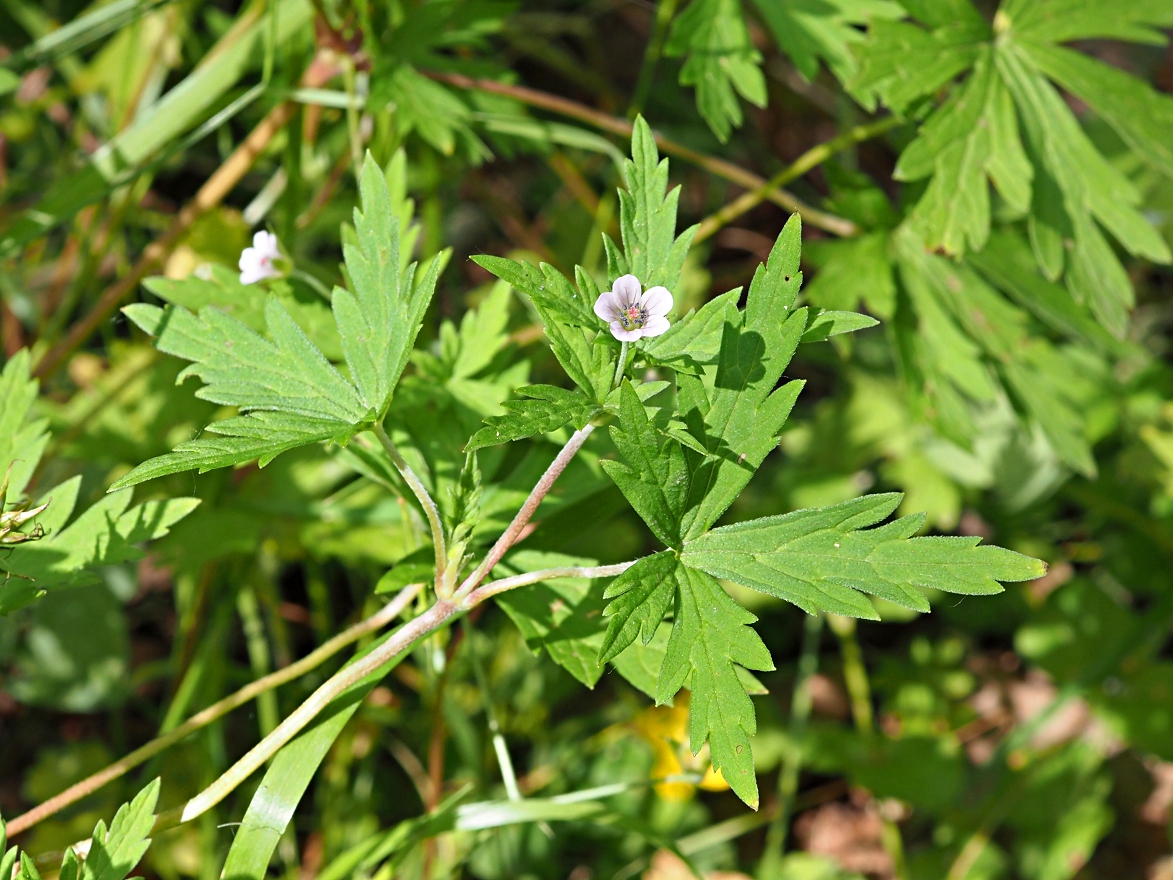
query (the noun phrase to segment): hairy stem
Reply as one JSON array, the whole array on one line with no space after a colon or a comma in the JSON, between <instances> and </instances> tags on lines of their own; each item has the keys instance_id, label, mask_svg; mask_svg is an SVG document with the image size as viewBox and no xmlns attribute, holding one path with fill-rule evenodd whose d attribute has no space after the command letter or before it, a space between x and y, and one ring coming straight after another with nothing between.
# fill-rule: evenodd
<instances>
[{"instance_id":1,"label":"hairy stem","mask_svg":"<svg viewBox=\"0 0 1173 880\"><path fill-rule=\"evenodd\" d=\"M407 483L423 509L430 526L434 548L436 570L435 581L438 589L443 580L443 576L447 563L447 554L440 514L437 506L419 477L411 468L387 433L381 422L376 422L374 431L396 468Z\"/></svg>"},{"instance_id":2,"label":"hairy stem","mask_svg":"<svg viewBox=\"0 0 1173 880\"><path fill-rule=\"evenodd\" d=\"M822 614L806 616L801 652L791 706L789 728L790 745L783 758L778 781L779 806L768 830L765 850L756 875L763 880L776 876L781 869L781 862L784 854L789 824L797 791L802 759L802 745L813 702L810 682L818 667L818 653L823 621Z\"/></svg>"},{"instance_id":3,"label":"hairy stem","mask_svg":"<svg viewBox=\"0 0 1173 880\"><path fill-rule=\"evenodd\" d=\"M437 629L462 610L457 604L440 599L425 612L398 629L382 644L343 669L323 684L269 735L255 746L205 790L187 802L179 813L179 823L188 822L215 806L292 739L337 697L407 649L419 638ZM156 826L170 825L168 813L157 818Z\"/></svg>"},{"instance_id":4,"label":"hairy stem","mask_svg":"<svg viewBox=\"0 0 1173 880\"><path fill-rule=\"evenodd\" d=\"M547 569L521 574L492 581L475 590L469 597L470 604L479 604L486 599L503 592L524 586L552 579L573 577L584 578L608 577L617 576L635 564L635 560L621 563L589 567L568 567Z\"/></svg>"},{"instance_id":5,"label":"hairy stem","mask_svg":"<svg viewBox=\"0 0 1173 880\"><path fill-rule=\"evenodd\" d=\"M696 165L715 175L750 190L767 188L766 199L788 210L800 213L804 222L840 236L853 236L859 233L859 227L852 221L809 206L792 193L782 188L769 189L765 179L729 161L701 153L658 134L653 134L659 150ZM630 137L634 128L631 123L580 103L528 87L510 85L487 79L475 79L456 73L421 71L431 78L461 88L505 95L526 104L579 120L603 130L625 137Z\"/></svg>"},{"instance_id":6,"label":"hairy stem","mask_svg":"<svg viewBox=\"0 0 1173 880\"><path fill-rule=\"evenodd\" d=\"M333 637L302 659L280 670L255 681L204 709L173 729L9 822L7 828L10 835L19 834L120 777L183 739L260 695L266 693L311 671L343 648L364 636L380 629L400 614L421 589L422 585L414 584L406 587L389 603L373 615Z\"/></svg>"},{"instance_id":7,"label":"hairy stem","mask_svg":"<svg viewBox=\"0 0 1173 880\"><path fill-rule=\"evenodd\" d=\"M629 353L629 343L625 341L621 341L621 349L612 385L612 389L618 387L623 377L625 370Z\"/></svg>"},{"instance_id":8,"label":"hairy stem","mask_svg":"<svg viewBox=\"0 0 1173 880\"><path fill-rule=\"evenodd\" d=\"M771 198L771 194L787 183L801 176L837 153L863 141L873 138L893 128L902 121L895 117L887 117L871 124L855 126L828 141L813 147L762 185L745 193L702 221L694 238L694 244L709 238L726 225L755 207L763 201ZM808 220L807 216L803 212L803 219Z\"/></svg>"},{"instance_id":9,"label":"hairy stem","mask_svg":"<svg viewBox=\"0 0 1173 880\"><path fill-rule=\"evenodd\" d=\"M594 426L589 424L575 432L539 480L506 530L492 547L484 559L460 586L456 593L457 597L469 596L478 586L514 543L558 478L594 430Z\"/></svg>"}]
</instances>

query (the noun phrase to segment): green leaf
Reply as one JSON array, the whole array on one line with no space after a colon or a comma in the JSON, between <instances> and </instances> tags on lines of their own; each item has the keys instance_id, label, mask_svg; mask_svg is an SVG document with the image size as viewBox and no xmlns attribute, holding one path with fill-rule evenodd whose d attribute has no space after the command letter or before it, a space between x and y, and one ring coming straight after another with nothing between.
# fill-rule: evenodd
<instances>
[{"instance_id":1,"label":"green leaf","mask_svg":"<svg viewBox=\"0 0 1173 880\"><path fill-rule=\"evenodd\" d=\"M834 311L821 310L810 314L810 322L800 341L806 343L822 341L830 337L876 326L880 323L870 316L848 311Z\"/></svg>"},{"instance_id":2,"label":"green leaf","mask_svg":"<svg viewBox=\"0 0 1173 880\"><path fill-rule=\"evenodd\" d=\"M207 384L196 392L196 396L219 404L239 407L243 410L266 410L293 413L316 419L334 421L340 426L361 423L370 413L350 383L318 351L275 298L270 298L265 309L270 340L262 337L237 320L213 308L204 308L198 317L183 308L169 306L160 311L141 306L126 313L145 330L157 332L156 348L192 362L180 375L180 380L195 374Z\"/></svg>"},{"instance_id":3,"label":"green leaf","mask_svg":"<svg viewBox=\"0 0 1173 880\"><path fill-rule=\"evenodd\" d=\"M500 594L496 600L525 637L527 645L535 651L545 648L551 658L584 685L593 688L605 670L598 658L604 635L601 613L603 605L602 591L593 579L560 577ZM495 576L521 573L553 568L590 566L597 564L596 560L562 554L523 550L510 554L494 572Z\"/></svg>"},{"instance_id":4,"label":"green leaf","mask_svg":"<svg viewBox=\"0 0 1173 880\"><path fill-rule=\"evenodd\" d=\"M398 61L399 55L380 53L377 74L372 81L371 103L392 110L402 137L414 130L427 143L446 156L453 155L458 144L463 145L466 158L475 165L492 157L492 153L471 129L472 112L460 97L444 85L426 77L407 64L398 63L389 71L383 61Z\"/></svg>"},{"instance_id":5,"label":"green leaf","mask_svg":"<svg viewBox=\"0 0 1173 880\"><path fill-rule=\"evenodd\" d=\"M641 115L635 121L632 137L632 159L624 161L624 174L627 190L619 190L621 235L623 246L622 257L609 236L604 235L608 258L608 272L612 281L625 274L634 274L646 288L662 285L671 291L676 285L697 227L691 227L677 236L676 225L680 186L668 191L668 159L660 160L653 133Z\"/></svg>"},{"instance_id":6,"label":"green leaf","mask_svg":"<svg viewBox=\"0 0 1173 880\"><path fill-rule=\"evenodd\" d=\"M588 400L582 393L547 385L535 385L516 389L523 399L506 401L504 405L509 415L485 418L486 427L474 434L467 447L470 451L554 431L569 423L580 429L599 411L599 407Z\"/></svg>"},{"instance_id":7,"label":"green leaf","mask_svg":"<svg viewBox=\"0 0 1173 880\"><path fill-rule=\"evenodd\" d=\"M883 319L889 319L894 315L896 304L896 287L892 264L887 254L888 234L886 230L879 230L853 238L807 242L803 256L818 269L813 281L806 284L804 290L807 300L813 305L830 310L854 310L862 299L872 313Z\"/></svg>"},{"instance_id":8,"label":"green leaf","mask_svg":"<svg viewBox=\"0 0 1173 880\"><path fill-rule=\"evenodd\" d=\"M858 27L876 19L897 20L906 17L905 9L891 0L755 0L755 4L778 44L806 80L813 81L818 74L820 59L842 83L855 73L857 64L851 47L863 41L864 36Z\"/></svg>"},{"instance_id":9,"label":"green leaf","mask_svg":"<svg viewBox=\"0 0 1173 880\"><path fill-rule=\"evenodd\" d=\"M166 535L173 524L187 515L200 503L198 499L182 497L150 502L128 509L132 493L127 491L110 493L85 511L63 530L59 526L69 516L77 490L77 482L71 481L54 490L60 502L55 512L50 504L45 527L58 526L39 540L14 546L0 562L0 571L11 573L0 584L0 614L6 614L29 603L45 590L57 587L77 586L95 581L93 568L142 558L136 545Z\"/></svg>"},{"instance_id":10,"label":"green leaf","mask_svg":"<svg viewBox=\"0 0 1173 880\"><path fill-rule=\"evenodd\" d=\"M94 831L90 851L82 865L81 880L123 880L138 863L150 844L149 835L155 820L154 812L160 789L160 780L156 778L147 786L128 804L123 805L116 814L107 833L104 824L100 821Z\"/></svg>"},{"instance_id":11,"label":"green leaf","mask_svg":"<svg viewBox=\"0 0 1173 880\"><path fill-rule=\"evenodd\" d=\"M1002 29L1021 36L1058 43L1091 38L1115 39L1164 46L1168 39L1161 30L1173 26L1173 11L1165 0L1132 0L1123 4L1102 0L1005 0L998 14Z\"/></svg>"},{"instance_id":12,"label":"green leaf","mask_svg":"<svg viewBox=\"0 0 1173 880\"><path fill-rule=\"evenodd\" d=\"M209 435L182 443L172 452L151 459L137 466L111 486L111 492L166 475L195 469L200 473L257 460L262 468L278 455L291 449L317 442L345 440L353 431L353 425L332 420L317 419L295 414L260 412L212 423L205 428Z\"/></svg>"},{"instance_id":13,"label":"green leaf","mask_svg":"<svg viewBox=\"0 0 1173 880\"><path fill-rule=\"evenodd\" d=\"M435 288L442 260L434 260L418 280L415 263L402 267L400 260L400 221L386 176L368 153L361 176L362 209L354 212L355 242L343 246L352 291L335 288L333 306L347 362L364 406L379 418L385 414L395 387L406 365Z\"/></svg>"},{"instance_id":14,"label":"green leaf","mask_svg":"<svg viewBox=\"0 0 1173 880\"><path fill-rule=\"evenodd\" d=\"M991 178L1009 205L1024 214L1030 206L1032 170L1019 136L1016 114L1011 96L995 70L990 48L981 48L971 76L921 129L916 140L903 151L893 176L904 181L931 176L931 183L913 211L913 222L923 233L927 247L955 254L982 249L989 235L990 215L987 176Z\"/></svg>"},{"instance_id":15,"label":"green leaf","mask_svg":"<svg viewBox=\"0 0 1173 880\"><path fill-rule=\"evenodd\" d=\"M1034 67L1029 50L1011 45L996 52L999 72L1013 95L1024 123L1032 153L1036 158L1037 183L1031 221L1031 236L1045 269L1055 278L1062 263L1064 241L1070 242L1071 256L1066 282L1077 302L1088 302L1096 316L1118 338L1123 336L1134 297L1130 281L1097 224L1102 224L1131 254L1166 263L1171 254L1155 229L1139 211L1140 195L1135 186L1097 151L1062 98ZM1047 174L1040 173L1039 164L1044 166Z\"/></svg>"},{"instance_id":16,"label":"green leaf","mask_svg":"<svg viewBox=\"0 0 1173 880\"><path fill-rule=\"evenodd\" d=\"M611 428L612 440L627 463L610 460L602 461L601 466L661 542L678 547L681 541L680 525L689 491L689 476L682 449L676 441L664 438L652 427L643 406L631 384L625 380L621 387L620 422Z\"/></svg>"},{"instance_id":17,"label":"green leaf","mask_svg":"<svg viewBox=\"0 0 1173 880\"><path fill-rule=\"evenodd\" d=\"M1168 134L1173 128L1173 98L1157 92L1145 82L1118 69L1090 58L1082 53L1059 47L1032 43L1027 48L1028 55L1040 70L1064 89L1076 96L1113 127L1121 137L1144 159L1168 176L1173 176L1173 147Z\"/></svg>"},{"instance_id":18,"label":"green leaf","mask_svg":"<svg viewBox=\"0 0 1173 880\"><path fill-rule=\"evenodd\" d=\"M924 524L924 515L905 517L869 530L896 509L902 495L888 494L865 497L826 508L808 509L719 528L687 543L681 556L683 563L793 603L809 613L823 611L867 619L879 619L866 593L914 610L929 611L929 606L918 587L971 595L1001 593L1000 583L1040 578L1046 571L1044 563L999 547L979 545L978 537L912 537Z\"/></svg>"},{"instance_id":19,"label":"green leaf","mask_svg":"<svg viewBox=\"0 0 1173 880\"><path fill-rule=\"evenodd\" d=\"M792 309L801 281L799 262L801 227L798 215L793 215L776 241L766 265L759 267L751 283L745 311L728 310L717 365L707 368L703 379L681 375L680 412L692 435L703 442L708 454L693 464L689 500L682 524L683 538L696 537L714 523L738 495L772 449L804 383L795 380L775 389L806 329L806 309Z\"/></svg>"},{"instance_id":20,"label":"green leaf","mask_svg":"<svg viewBox=\"0 0 1173 880\"><path fill-rule=\"evenodd\" d=\"M594 300L587 290L579 290L557 269L543 262L536 268L531 264L489 255L475 255L470 258L480 266L525 294L533 301L545 323L549 324L555 320L585 328L596 330L600 327L600 319L593 312Z\"/></svg>"},{"instance_id":21,"label":"green leaf","mask_svg":"<svg viewBox=\"0 0 1173 880\"><path fill-rule=\"evenodd\" d=\"M695 755L707 741L713 763L737 795L752 808L758 809L758 791L749 738L757 731L753 705L737 672L737 666L768 672L775 668L768 649L750 626L757 618L728 596L716 580L704 572L681 564L677 570L677 591L673 625L657 687L657 703L667 702L691 678L690 747Z\"/></svg>"},{"instance_id":22,"label":"green leaf","mask_svg":"<svg viewBox=\"0 0 1173 880\"><path fill-rule=\"evenodd\" d=\"M990 36L989 28L964 0L974 16L943 23L931 31L908 22L873 20L868 30L867 40L857 50L859 70L847 87L869 110L874 110L877 98L897 113L905 113L917 99L935 92L973 65L985 40Z\"/></svg>"},{"instance_id":23,"label":"green leaf","mask_svg":"<svg viewBox=\"0 0 1173 880\"><path fill-rule=\"evenodd\" d=\"M681 319L673 323L667 331L659 336L643 341L640 352L658 362L691 372L699 372L698 366L716 363L727 318L727 309L735 310L743 289L736 288L718 296L708 302L698 311L691 311Z\"/></svg>"},{"instance_id":24,"label":"green leaf","mask_svg":"<svg viewBox=\"0 0 1173 880\"><path fill-rule=\"evenodd\" d=\"M603 334L596 334L593 341L588 342L581 327L568 325L556 320L546 320L545 332L555 356L570 377L592 403L602 405L610 393L615 368L612 349Z\"/></svg>"},{"instance_id":25,"label":"green leaf","mask_svg":"<svg viewBox=\"0 0 1173 880\"><path fill-rule=\"evenodd\" d=\"M695 86L698 111L721 142L727 141L732 129L741 125L743 117L737 94L757 106L764 107L768 101L765 80L760 68L761 55L753 45L738 0L696 0L674 20L664 51L668 57L687 56L680 74L680 84Z\"/></svg>"},{"instance_id":26,"label":"green leaf","mask_svg":"<svg viewBox=\"0 0 1173 880\"><path fill-rule=\"evenodd\" d=\"M20 870L18 875L16 875L16 880L42 880L41 876L34 863L27 853L20 852Z\"/></svg>"},{"instance_id":27,"label":"green leaf","mask_svg":"<svg viewBox=\"0 0 1173 880\"><path fill-rule=\"evenodd\" d=\"M38 382L30 377L30 358L27 349L21 349L5 363L0 376L0 481L10 465L7 497L9 502L19 499L39 462L49 438L45 428L47 421L39 419L30 421L28 417L33 404L37 397Z\"/></svg>"},{"instance_id":28,"label":"green leaf","mask_svg":"<svg viewBox=\"0 0 1173 880\"><path fill-rule=\"evenodd\" d=\"M613 659L639 637L644 646L650 643L673 599L676 589L675 577L678 564L676 555L671 550L661 552L642 558L616 578L606 589L603 598L611 600L603 614L610 620L599 654L599 664Z\"/></svg>"}]
</instances>

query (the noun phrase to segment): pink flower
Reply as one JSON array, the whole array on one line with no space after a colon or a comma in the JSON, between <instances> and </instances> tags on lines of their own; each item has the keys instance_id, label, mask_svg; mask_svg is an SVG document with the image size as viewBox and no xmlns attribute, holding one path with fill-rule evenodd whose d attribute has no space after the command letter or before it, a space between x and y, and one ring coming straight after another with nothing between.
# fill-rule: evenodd
<instances>
[{"instance_id":1,"label":"pink flower","mask_svg":"<svg viewBox=\"0 0 1173 880\"><path fill-rule=\"evenodd\" d=\"M276 235L266 231L258 231L253 237L253 246L243 249L238 264L240 271L240 280L242 284L252 284L267 278L279 277L282 273L273 263L281 257Z\"/></svg>"},{"instance_id":2,"label":"pink flower","mask_svg":"<svg viewBox=\"0 0 1173 880\"><path fill-rule=\"evenodd\" d=\"M663 286L653 287L642 293L642 284L636 276L629 274L619 278L614 282L612 290L601 294L594 306L595 314L609 324L612 333L615 338L624 342L632 342L644 337L658 336L668 330L669 324L666 316L673 306L673 295Z\"/></svg>"}]
</instances>

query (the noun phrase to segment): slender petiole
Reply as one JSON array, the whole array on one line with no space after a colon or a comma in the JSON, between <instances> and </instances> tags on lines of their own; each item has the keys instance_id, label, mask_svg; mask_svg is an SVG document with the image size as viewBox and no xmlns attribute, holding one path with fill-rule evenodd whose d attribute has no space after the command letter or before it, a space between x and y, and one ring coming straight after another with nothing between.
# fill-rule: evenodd
<instances>
[{"instance_id":1,"label":"slender petiole","mask_svg":"<svg viewBox=\"0 0 1173 880\"><path fill-rule=\"evenodd\" d=\"M417 474L411 468L386 431L381 422L375 422L374 431L396 468L407 483L423 509L431 530L435 554L436 576L435 581L437 585L442 583L447 561L447 555L442 524L438 507Z\"/></svg>"}]
</instances>

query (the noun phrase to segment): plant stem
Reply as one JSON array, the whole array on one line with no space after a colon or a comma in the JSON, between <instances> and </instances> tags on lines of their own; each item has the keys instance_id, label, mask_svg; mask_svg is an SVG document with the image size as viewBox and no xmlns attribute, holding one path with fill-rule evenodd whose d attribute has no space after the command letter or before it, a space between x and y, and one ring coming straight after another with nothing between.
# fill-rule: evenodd
<instances>
[{"instance_id":1,"label":"plant stem","mask_svg":"<svg viewBox=\"0 0 1173 880\"><path fill-rule=\"evenodd\" d=\"M805 617L801 651L791 705L789 728L789 747L784 754L778 782L779 808L768 829L765 851L756 875L763 880L777 876L781 869L793 804L797 790L805 736L813 699L809 681L817 670L819 646L824 616L816 614Z\"/></svg>"},{"instance_id":2,"label":"plant stem","mask_svg":"<svg viewBox=\"0 0 1173 880\"><path fill-rule=\"evenodd\" d=\"M679 0L659 0L653 22L653 28L645 51L630 107L627 114L629 119L633 119L643 110L653 82L655 71L661 56L667 33L668 26L675 14Z\"/></svg>"},{"instance_id":3,"label":"plant stem","mask_svg":"<svg viewBox=\"0 0 1173 880\"><path fill-rule=\"evenodd\" d=\"M324 683L269 735L255 746L205 790L187 802L181 810L157 816L156 828L169 827L172 822L185 823L199 816L220 802L272 756L291 740L337 697L407 649L421 637L437 629L464 609L451 601L439 600L423 614L400 627L382 644L344 668Z\"/></svg>"},{"instance_id":4,"label":"plant stem","mask_svg":"<svg viewBox=\"0 0 1173 880\"><path fill-rule=\"evenodd\" d=\"M729 161L701 153L658 134L654 134L656 145L665 153L692 163L715 175L750 190L767 188L766 199L788 210L800 213L804 222L840 236L853 236L859 234L859 227L852 221L811 207L786 190L779 188L769 189L765 179ZM457 87L508 96L524 103L588 123L602 130L630 138L633 128L631 123L577 102L531 88L511 85L487 79L475 79L457 73L420 71L431 78Z\"/></svg>"},{"instance_id":5,"label":"plant stem","mask_svg":"<svg viewBox=\"0 0 1173 880\"><path fill-rule=\"evenodd\" d=\"M541 477L508 527L475 570L462 583L456 593L457 598L468 596L471 600L473 592L514 543L558 478L594 430L594 426L589 424L574 433ZM471 604L479 603L479 599Z\"/></svg>"},{"instance_id":6,"label":"plant stem","mask_svg":"<svg viewBox=\"0 0 1173 880\"><path fill-rule=\"evenodd\" d=\"M19 834L120 777L199 729L217 720L255 697L268 692L311 671L346 646L381 628L398 616L421 589L422 585L414 584L406 587L389 603L373 615L343 631L300 660L280 670L255 681L204 709L167 733L153 740L114 763L10 821L7 826L9 836Z\"/></svg>"},{"instance_id":7,"label":"plant stem","mask_svg":"<svg viewBox=\"0 0 1173 880\"><path fill-rule=\"evenodd\" d=\"M771 193L790 181L799 177L837 153L892 129L903 120L891 116L866 125L855 126L828 141L813 147L762 185L742 195L702 221L694 238L694 244L705 240L729 223L771 197Z\"/></svg>"},{"instance_id":8,"label":"plant stem","mask_svg":"<svg viewBox=\"0 0 1173 880\"><path fill-rule=\"evenodd\" d=\"M472 635L472 631L466 619L461 621L464 632L464 640L469 657L484 703L489 729L508 799L512 801L518 801L522 799L515 770L512 764L496 713L487 680Z\"/></svg>"},{"instance_id":9,"label":"plant stem","mask_svg":"<svg viewBox=\"0 0 1173 880\"><path fill-rule=\"evenodd\" d=\"M253 673L260 681L271 672L272 667L271 656L255 593L251 588L246 586L237 593L237 606L246 640L246 647ZM267 736L277 726L279 713L274 693L270 690L258 695L257 700L258 720L261 737Z\"/></svg>"},{"instance_id":10,"label":"plant stem","mask_svg":"<svg viewBox=\"0 0 1173 880\"><path fill-rule=\"evenodd\" d=\"M387 433L381 422L375 422L374 431L395 466L410 488L422 507L430 527L434 548L436 570L435 575L435 583L438 589L443 580L443 576L447 563L447 555L442 524L438 508L420 479L411 468Z\"/></svg>"},{"instance_id":11,"label":"plant stem","mask_svg":"<svg viewBox=\"0 0 1173 880\"><path fill-rule=\"evenodd\" d=\"M557 578L577 577L582 578L613 577L618 575L635 564L635 560L616 564L588 567L570 567L546 569L504 578L492 581L479 588L472 595L476 597L477 604L497 594L519 587Z\"/></svg>"},{"instance_id":12,"label":"plant stem","mask_svg":"<svg viewBox=\"0 0 1173 880\"><path fill-rule=\"evenodd\" d=\"M848 690L856 730L864 737L870 737L874 731L874 722L869 682L859 643L856 636L856 619L829 614L828 619L830 627L838 638L840 643L844 679Z\"/></svg>"},{"instance_id":13,"label":"plant stem","mask_svg":"<svg viewBox=\"0 0 1173 880\"><path fill-rule=\"evenodd\" d=\"M621 341L621 349L614 378L612 384L612 388L618 387L623 377L629 352L629 343L626 341Z\"/></svg>"}]
</instances>

